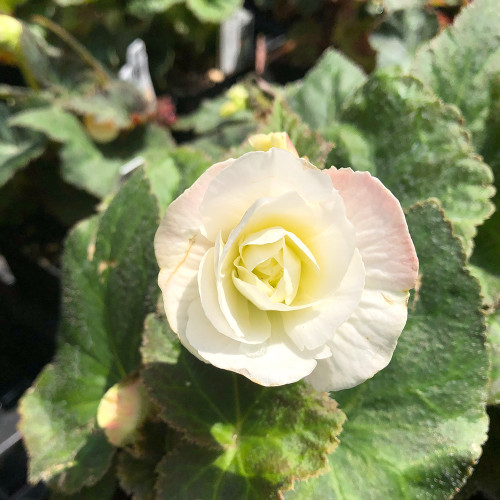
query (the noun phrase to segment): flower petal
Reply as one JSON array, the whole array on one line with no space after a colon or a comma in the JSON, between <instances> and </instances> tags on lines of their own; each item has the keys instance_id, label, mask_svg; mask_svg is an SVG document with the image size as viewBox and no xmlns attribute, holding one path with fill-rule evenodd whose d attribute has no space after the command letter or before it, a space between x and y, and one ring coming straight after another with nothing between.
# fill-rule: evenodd
<instances>
[{"instance_id":1,"label":"flower petal","mask_svg":"<svg viewBox=\"0 0 500 500\"><path fill-rule=\"evenodd\" d=\"M333 353L331 357L319 360L317 367L312 374L306 378L318 391L333 391L350 388L359 384L370 378L389 363L401 332L405 325L407 317L407 305L408 293L384 293L365 289L359 305L349 319L338 328L332 340L327 343Z\"/></svg>"},{"instance_id":2,"label":"flower petal","mask_svg":"<svg viewBox=\"0 0 500 500\"><path fill-rule=\"evenodd\" d=\"M356 251L346 274L339 289L326 301L310 308L284 313L282 317L285 331L299 349L306 349L310 350L320 348L333 338L338 327L349 318L358 305L362 296L365 279L365 274L362 260L360 254Z\"/></svg>"},{"instance_id":3,"label":"flower petal","mask_svg":"<svg viewBox=\"0 0 500 500\"><path fill-rule=\"evenodd\" d=\"M308 359L296 349L283 333L273 326L273 338L264 343L257 345L244 344L223 335L215 329L207 319L199 300L194 300L189 309L189 319L187 327L187 339L191 346L198 351L200 355L215 366L242 374L254 382L266 386L277 386L295 382L310 374L317 364L316 359Z\"/></svg>"},{"instance_id":4,"label":"flower petal","mask_svg":"<svg viewBox=\"0 0 500 500\"><path fill-rule=\"evenodd\" d=\"M221 310L218 300L218 296L215 275L214 260L215 250L211 247L202 259L198 280L199 286L199 290L202 306L206 316L216 330L231 338L242 342L251 344L264 342L271 335L271 325L267 313L256 308L255 306L239 295L239 291L233 290L239 297L233 297L233 300L228 301L229 308L232 317L236 316L238 329L236 330L232 327Z\"/></svg>"},{"instance_id":5,"label":"flower petal","mask_svg":"<svg viewBox=\"0 0 500 500\"><path fill-rule=\"evenodd\" d=\"M160 267L158 282L163 294L165 308L170 325L174 332L178 333L185 328L187 321L187 308L193 299L198 295L197 274L202 257L213 244L200 234L201 220L199 209L202 200L208 186L215 176L234 161L233 159L213 165L186 191L170 204L155 236L154 245L156 257Z\"/></svg>"},{"instance_id":6,"label":"flower petal","mask_svg":"<svg viewBox=\"0 0 500 500\"><path fill-rule=\"evenodd\" d=\"M305 160L296 158L293 154L281 149L272 148L267 152L253 152L246 154L234 161L230 169L226 169L217 176L208 188L201 207L205 229L204 235L213 241L222 231L222 239L226 241L230 233L238 224L249 207L257 200L264 197L275 197L290 192L296 192L305 199L320 203L331 198L332 188L324 180L324 173Z\"/></svg>"},{"instance_id":7,"label":"flower petal","mask_svg":"<svg viewBox=\"0 0 500 500\"><path fill-rule=\"evenodd\" d=\"M332 295L339 287L346 273L355 249L355 233L353 227L346 218L342 200L336 191L332 189L330 197L321 207L308 205L303 198L293 191L273 198L259 198L247 211L239 223L231 232L225 245L216 271L218 280L223 276L231 276L235 260L239 254L239 243L267 228L282 227L291 234L283 234L296 253L302 255L302 261L307 264L301 268L300 285L293 303L289 306L282 303L271 302L265 293L244 282L235 280L234 285L238 287L242 293L261 309L285 311L307 307ZM225 311L223 294L219 293L219 298L223 312ZM297 219L293 217L299 207L301 214ZM314 257L314 263L308 256L308 252ZM299 239L303 244L298 244Z\"/></svg>"},{"instance_id":8,"label":"flower petal","mask_svg":"<svg viewBox=\"0 0 500 500\"><path fill-rule=\"evenodd\" d=\"M356 234L356 244L361 254L366 272L366 286L375 290L400 291L406 291L414 287L418 271L418 261L412 240L409 234L405 218L399 202L389 190L377 179L373 177L367 172L354 172L350 169L338 169L332 168L324 171L331 179L334 186L343 198L348 219L354 226Z\"/></svg>"}]
</instances>

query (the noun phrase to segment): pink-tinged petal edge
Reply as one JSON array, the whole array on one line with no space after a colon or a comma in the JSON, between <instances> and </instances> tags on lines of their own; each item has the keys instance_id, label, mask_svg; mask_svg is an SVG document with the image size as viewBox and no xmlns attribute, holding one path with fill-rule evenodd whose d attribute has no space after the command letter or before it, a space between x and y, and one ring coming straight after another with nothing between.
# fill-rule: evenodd
<instances>
[{"instance_id":1,"label":"pink-tinged petal edge","mask_svg":"<svg viewBox=\"0 0 500 500\"><path fill-rule=\"evenodd\" d=\"M187 322L187 311L190 304L198 295L197 274L201 260L206 251L213 246L213 242L208 241L200 232L201 221L200 206L207 188L216 175L235 160L230 159L223 162L215 164L205 171L195 183L170 204L156 233L154 241L155 254L160 268L158 283L162 291L166 313L171 327L176 333L185 329Z\"/></svg>"},{"instance_id":2,"label":"pink-tinged petal edge","mask_svg":"<svg viewBox=\"0 0 500 500\"><path fill-rule=\"evenodd\" d=\"M389 291L407 291L415 286L418 272L418 260L401 205L394 195L376 178L367 172L355 172L348 168L337 169L333 167L324 171L331 179L334 187L338 190L344 201L348 220L353 224L356 232L357 247L361 254L366 272L366 287L374 289L381 289Z\"/></svg>"},{"instance_id":3,"label":"pink-tinged petal edge","mask_svg":"<svg viewBox=\"0 0 500 500\"><path fill-rule=\"evenodd\" d=\"M354 172L350 169L331 169L325 171L344 200L347 216L355 228L358 249L362 256L366 274L366 283L360 304L349 319L338 329L333 339L328 344L333 354L330 358L319 360L316 369L306 378L317 390L341 390L355 386L370 378L389 363L400 335L406 323L408 290L414 287L418 272L418 260L400 204L394 196L382 183L367 172Z\"/></svg>"}]
</instances>

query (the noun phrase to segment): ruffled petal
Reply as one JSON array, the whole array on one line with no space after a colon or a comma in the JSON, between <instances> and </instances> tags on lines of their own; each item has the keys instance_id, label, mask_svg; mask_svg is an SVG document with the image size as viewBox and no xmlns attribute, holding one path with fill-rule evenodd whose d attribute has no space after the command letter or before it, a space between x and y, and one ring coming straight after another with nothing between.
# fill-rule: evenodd
<instances>
[{"instance_id":1,"label":"ruffled petal","mask_svg":"<svg viewBox=\"0 0 500 500\"><path fill-rule=\"evenodd\" d=\"M406 291L414 287L418 271L418 261L412 240L409 234L403 211L398 201L394 196L378 179L373 177L367 172L353 172L350 168L337 170L333 167L324 171L331 179L334 187L338 190L344 201L347 217L354 227L356 234L356 245L361 254L366 272L366 286L374 290L399 291Z\"/></svg>"},{"instance_id":2,"label":"ruffled petal","mask_svg":"<svg viewBox=\"0 0 500 500\"><path fill-rule=\"evenodd\" d=\"M234 307L228 307L229 313L234 319L232 323L238 325L237 331L232 327L221 310L218 298L214 264L215 251L212 247L202 259L198 280L201 303L206 316L216 330L226 336L242 342L252 344L264 342L271 334L271 325L266 312L258 309L242 297L238 296L228 301L229 306ZM236 289L233 293L240 294Z\"/></svg>"},{"instance_id":3,"label":"ruffled petal","mask_svg":"<svg viewBox=\"0 0 500 500\"><path fill-rule=\"evenodd\" d=\"M234 268L234 261L239 256L239 244L263 230L276 227L284 229L295 236L284 235L296 253L302 255L302 260L306 265L301 267L300 283L296 296L291 305L270 301L268 296L263 291L243 282L235 280L234 285L259 308L267 310L287 311L307 307L330 296L338 289L346 273L355 249L355 235L353 226L347 221L342 200L336 191L332 189L329 200L320 207L310 206L296 192L290 192L274 198L260 198L249 208L239 223L231 232L223 249L216 272L218 281L224 276L230 276ZM309 223L302 224L292 217L297 207L301 208L302 217L307 214ZM224 311L224 295L219 293L222 311ZM314 260L306 255L305 247ZM302 246L298 244L298 240L302 241ZM311 228L317 230L312 233Z\"/></svg>"},{"instance_id":4,"label":"ruffled petal","mask_svg":"<svg viewBox=\"0 0 500 500\"><path fill-rule=\"evenodd\" d=\"M289 192L296 192L306 200L310 200L320 204L331 197L332 187L325 182L323 173L304 159L299 159L287 151L280 149L273 148L266 152L254 152L248 153L235 160L231 168L221 172L208 188L201 207L206 236L213 241L221 231L223 240L226 241L230 233L238 224L249 207L257 200L264 197L276 197Z\"/></svg>"},{"instance_id":5,"label":"ruffled petal","mask_svg":"<svg viewBox=\"0 0 500 500\"><path fill-rule=\"evenodd\" d=\"M256 383L266 386L277 386L295 382L310 374L316 366L316 360L306 358L304 354L300 353L280 330L279 327L273 329L273 336L266 343L255 345L245 344L227 337L216 330L207 319L199 300L194 300L189 309L189 321L187 327L187 340L194 349L206 360L217 367L239 373Z\"/></svg>"},{"instance_id":6,"label":"ruffled petal","mask_svg":"<svg viewBox=\"0 0 500 500\"><path fill-rule=\"evenodd\" d=\"M365 289L360 302L352 316L338 328L332 340L327 343L332 353L331 357L319 360L316 368L313 373L306 378L318 391L334 391L350 388L363 382L385 367L390 361L399 337L406 323L408 293L384 293Z\"/></svg>"},{"instance_id":7,"label":"ruffled petal","mask_svg":"<svg viewBox=\"0 0 500 500\"><path fill-rule=\"evenodd\" d=\"M356 251L346 274L339 289L326 301L316 306L300 310L287 312L282 315L285 332L293 341L298 348L302 350L306 349L311 350L320 348L333 338L338 327L349 318L358 305L362 296L365 280L365 275L363 263L360 254Z\"/></svg>"},{"instance_id":8,"label":"ruffled petal","mask_svg":"<svg viewBox=\"0 0 500 500\"><path fill-rule=\"evenodd\" d=\"M235 160L228 160L212 166L188 189L170 204L155 236L154 245L156 257L160 268L158 282L162 291L166 313L171 327L176 333L185 328L187 321L187 308L193 299L198 295L197 274L202 257L213 244L200 233L201 219L199 208L207 187L216 175L229 165Z\"/></svg>"}]
</instances>

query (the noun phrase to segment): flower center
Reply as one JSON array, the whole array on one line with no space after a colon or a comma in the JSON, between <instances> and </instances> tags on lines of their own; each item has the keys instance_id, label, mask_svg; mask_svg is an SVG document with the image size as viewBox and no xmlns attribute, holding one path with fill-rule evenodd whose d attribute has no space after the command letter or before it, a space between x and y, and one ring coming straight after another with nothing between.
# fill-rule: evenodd
<instances>
[{"instance_id":1,"label":"flower center","mask_svg":"<svg viewBox=\"0 0 500 500\"><path fill-rule=\"evenodd\" d=\"M255 304L262 305L262 300L289 305L292 304L299 290L303 263L310 264L317 267L316 261L307 247L292 233L278 227L273 227L246 236L239 244L239 253L233 262L233 282L240 292Z\"/></svg>"},{"instance_id":2,"label":"flower center","mask_svg":"<svg viewBox=\"0 0 500 500\"><path fill-rule=\"evenodd\" d=\"M281 258L281 265L275 257L272 257L267 259L263 262L255 267L252 272L256 276L263 282L269 285L270 287L275 288L283 277L284 273L282 262Z\"/></svg>"}]
</instances>

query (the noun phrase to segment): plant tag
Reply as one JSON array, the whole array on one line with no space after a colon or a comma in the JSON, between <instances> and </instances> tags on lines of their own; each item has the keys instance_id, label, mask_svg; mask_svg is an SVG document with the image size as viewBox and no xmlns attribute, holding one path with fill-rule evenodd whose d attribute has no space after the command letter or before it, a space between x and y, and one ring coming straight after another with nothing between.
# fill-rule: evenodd
<instances>
[{"instance_id":1,"label":"plant tag","mask_svg":"<svg viewBox=\"0 0 500 500\"><path fill-rule=\"evenodd\" d=\"M254 55L254 15L246 9L238 9L233 15L223 22L220 28L219 53L219 65L220 69L225 75L229 75L239 70L247 68L253 65Z\"/></svg>"},{"instance_id":2,"label":"plant tag","mask_svg":"<svg viewBox=\"0 0 500 500\"><path fill-rule=\"evenodd\" d=\"M119 171L122 177L126 176L139 167L143 165L145 161L143 157L141 156L137 156L121 166Z\"/></svg>"},{"instance_id":3,"label":"plant tag","mask_svg":"<svg viewBox=\"0 0 500 500\"><path fill-rule=\"evenodd\" d=\"M127 47L126 56L126 63L119 71L118 77L122 80L131 83L140 91L148 102L152 103L156 102L156 95L153 86L149 70L148 59L145 43L140 39L136 39Z\"/></svg>"}]
</instances>

